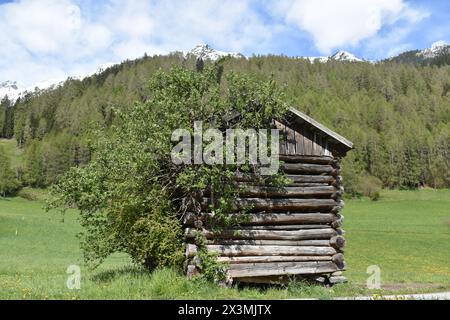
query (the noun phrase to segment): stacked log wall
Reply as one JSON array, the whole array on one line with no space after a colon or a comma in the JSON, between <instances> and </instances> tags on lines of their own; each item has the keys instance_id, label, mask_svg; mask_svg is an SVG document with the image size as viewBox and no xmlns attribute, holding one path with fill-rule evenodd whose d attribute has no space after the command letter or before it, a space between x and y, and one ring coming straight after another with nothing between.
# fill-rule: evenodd
<instances>
[{"instance_id":1,"label":"stacked log wall","mask_svg":"<svg viewBox=\"0 0 450 320\"><path fill-rule=\"evenodd\" d=\"M230 215L245 215L244 221L235 227L215 232L208 224L208 217L213 216L208 211L211 200L206 192L201 200L203 215L187 214L185 220L186 256L188 263L188 275L193 275L201 269L197 255L198 248L195 242L195 232L201 232L207 240L206 247L208 251L218 254L218 260L229 264L229 277L236 281L249 282L275 282L294 276L311 276L331 284L345 280L341 273L345 268L343 253L345 242L342 227L343 217L340 213L344 204L341 199L343 194L342 179L340 175L340 165L339 160L329 155L314 156L280 155L283 170L291 180L290 184L284 187L264 186L256 185L245 179L238 179L243 190L235 202L235 213ZM250 207L246 214L236 213Z\"/></svg>"}]
</instances>

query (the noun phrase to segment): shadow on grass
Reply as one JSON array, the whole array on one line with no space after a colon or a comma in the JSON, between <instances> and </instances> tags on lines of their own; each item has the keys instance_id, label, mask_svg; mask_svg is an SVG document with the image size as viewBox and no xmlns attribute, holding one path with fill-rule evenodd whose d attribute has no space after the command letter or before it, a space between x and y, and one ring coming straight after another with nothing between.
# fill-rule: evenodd
<instances>
[{"instance_id":1,"label":"shadow on grass","mask_svg":"<svg viewBox=\"0 0 450 320\"><path fill-rule=\"evenodd\" d=\"M148 276L152 273L141 267L136 266L132 265L128 265L123 267L115 269L108 270L102 271L92 276L91 279L94 282L99 284L102 283L106 283L122 277L127 277L138 278L144 276Z\"/></svg>"}]
</instances>

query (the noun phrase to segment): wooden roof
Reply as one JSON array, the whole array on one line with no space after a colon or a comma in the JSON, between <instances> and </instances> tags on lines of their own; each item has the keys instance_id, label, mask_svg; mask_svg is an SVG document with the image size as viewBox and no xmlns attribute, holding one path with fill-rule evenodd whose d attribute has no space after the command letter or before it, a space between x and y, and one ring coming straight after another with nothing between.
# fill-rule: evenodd
<instances>
[{"instance_id":1,"label":"wooden roof","mask_svg":"<svg viewBox=\"0 0 450 320\"><path fill-rule=\"evenodd\" d=\"M296 120L302 123L306 123L310 126L326 135L333 143L341 147L347 151L353 148L353 143L347 139L335 132L323 125L307 115L303 113L292 107L288 110L295 116Z\"/></svg>"}]
</instances>

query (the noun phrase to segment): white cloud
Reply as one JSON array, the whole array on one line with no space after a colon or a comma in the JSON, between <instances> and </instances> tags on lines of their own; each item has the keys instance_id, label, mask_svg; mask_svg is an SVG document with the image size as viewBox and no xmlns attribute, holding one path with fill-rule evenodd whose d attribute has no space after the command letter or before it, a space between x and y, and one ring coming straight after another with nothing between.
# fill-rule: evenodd
<instances>
[{"instance_id":1,"label":"white cloud","mask_svg":"<svg viewBox=\"0 0 450 320\"><path fill-rule=\"evenodd\" d=\"M328 54L334 49L344 46L356 46L361 41L377 34L384 25L391 25L401 20L411 23L419 21L426 15L410 7L402 0L342 0L338 1L334 0L294 0L290 1L285 1L283 5L286 20L311 34L317 48L322 52Z\"/></svg>"},{"instance_id":2,"label":"white cloud","mask_svg":"<svg viewBox=\"0 0 450 320\"><path fill-rule=\"evenodd\" d=\"M215 0L165 1L129 0L105 0L101 2L82 0L18 0L13 3L0 4L0 80L17 80L27 85L45 79L81 74L94 70L101 64L140 57L144 54L161 54L176 50L188 50L200 43L208 43L220 50L246 52L270 52L278 41L276 37L297 27L310 33L317 48L324 52L341 46L358 45L362 40L377 43L393 43L390 39L384 39L377 33L383 26L396 24L399 20L411 23L419 20L424 16L401 0L282 0L278 2L249 0L233 1ZM401 43L397 40L393 45ZM293 47L298 45L287 43Z\"/></svg>"},{"instance_id":3,"label":"white cloud","mask_svg":"<svg viewBox=\"0 0 450 320\"><path fill-rule=\"evenodd\" d=\"M19 0L15 2L0 5L0 80L18 80L28 85L45 78L58 78L62 75L71 75L91 71L98 65L103 63L139 57L145 54L159 54L177 50L189 50L198 43L206 42L220 49L237 51L250 50L256 46L260 48L269 43L273 30L262 21L259 14L252 7L252 0L247 0L232 2L217 0L172 1L110 0L100 4L95 2L77 0Z\"/></svg>"}]
</instances>

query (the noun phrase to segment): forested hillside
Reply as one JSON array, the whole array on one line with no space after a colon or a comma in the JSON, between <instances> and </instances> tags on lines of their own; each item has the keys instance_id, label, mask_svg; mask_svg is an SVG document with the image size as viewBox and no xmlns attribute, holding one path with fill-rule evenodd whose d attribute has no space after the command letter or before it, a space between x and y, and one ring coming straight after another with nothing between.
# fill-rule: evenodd
<instances>
[{"instance_id":1,"label":"forested hillside","mask_svg":"<svg viewBox=\"0 0 450 320\"><path fill-rule=\"evenodd\" d=\"M450 187L450 65L425 65L390 62L376 63L347 63L331 61L326 63L311 63L307 60L276 56L265 56L246 59L226 58L219 61L218 77L229 72L250 73L262 79L272 78L285 88L286 101L351 140L356 147L344 160L344 171L347 190L355 192L361 176L369 175L378 178L386 188L415 188L419 186ZM150 95L147 84L149 78L158 68L167 69L174 65L181 65L193 69L202 67L193 58L186 60L180 53L167 56L144 57L134 61L128 61L108 69L102 73L83 80L68 80L63 86L51 91L46 91L25 97L9 107L9 101L3 100L0 109L0 136L4 138L14 138L19 148L24 148L24 163L18 170L18 176L24 185L44 187L56 181L59 175L72 166L82 165L90 160L89 143L92 130L98 129L107 134L109 126L115 122L114 108L127 109L136 101L145 101Z\"/></svg>"}]
</instances>

